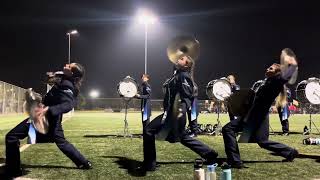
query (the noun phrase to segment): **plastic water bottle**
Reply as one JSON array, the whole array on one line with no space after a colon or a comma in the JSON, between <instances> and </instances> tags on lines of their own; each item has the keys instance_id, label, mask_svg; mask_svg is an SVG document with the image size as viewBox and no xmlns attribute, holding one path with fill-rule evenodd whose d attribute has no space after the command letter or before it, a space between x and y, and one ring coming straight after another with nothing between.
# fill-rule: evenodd
<instances>
[{"instance_id":1,"label":"plastic water bottle","mask_svg":"<svg viewBox=\"0 0 320 180\"><path fill-rule=\"evenodd\" d=\"M194 168L194 180L205 180L205 173L203 167L202 169L203 165L203 160L199 158L197 159L195 159Z\"/></svg>"},{"instance_id":2,"label":"plastic water bottle","mask_svg":"<svg viewBox=\"0 0 320 180\"><path fill-rule=\"evenodd\" d=\"M216 180L216 173L215 168L216 168L218 164L216 163L217 164L208 165L207 167L206 176L206 180Z\"/></svg>"},{"instance_id":3,"label":"plastic water bottle","mask_svg":"<svg viewBox=\"0 0 320 180\"><path fill-rule=\"evenodd\" d=\"M231 168L230 165L229 165L226 163L224 163L221 167L222 171L221 176L221 180L232 180Z\"/></svg>"}]
</instances>

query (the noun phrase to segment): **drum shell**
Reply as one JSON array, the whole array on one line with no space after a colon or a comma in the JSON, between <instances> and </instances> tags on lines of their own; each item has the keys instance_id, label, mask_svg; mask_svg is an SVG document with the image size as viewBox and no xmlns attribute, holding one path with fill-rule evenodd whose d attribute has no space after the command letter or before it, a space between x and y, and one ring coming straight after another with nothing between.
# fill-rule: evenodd
<instances>
[{"instance_id":1,"label":"drum shell","mask_svg":"<svg viewBox=\"0 0 320 180\"><path fill-rule=\"evenodd\" d=\"M305 80L301 82L297 85L296 90L296 94L297 100L301 103L309 103L309 101L308 101L305 93L305 89L308 82L308 81Z\"/></svg>"}]
</instances>

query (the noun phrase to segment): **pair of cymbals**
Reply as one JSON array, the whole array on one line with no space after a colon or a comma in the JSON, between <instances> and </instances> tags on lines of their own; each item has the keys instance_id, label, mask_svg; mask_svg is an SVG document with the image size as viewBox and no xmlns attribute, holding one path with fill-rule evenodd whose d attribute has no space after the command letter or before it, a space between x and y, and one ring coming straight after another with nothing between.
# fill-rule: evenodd
<instances>
[{"instance_id":1,"label":"pair of cymbals","mask_svg":"<svg viewBox=\"0 0 320 180\"><path fill-rule=\"evenodd\" d=\"M167 49L167 54L169 59L172 63L176 64L178 60L184 56L188 56L192 61L196 61L198 59L200 52L200 44L198 40L192 37L188 36L180 36L175 38L170 42L170 43Z\"/></svg>"}]
</instances>

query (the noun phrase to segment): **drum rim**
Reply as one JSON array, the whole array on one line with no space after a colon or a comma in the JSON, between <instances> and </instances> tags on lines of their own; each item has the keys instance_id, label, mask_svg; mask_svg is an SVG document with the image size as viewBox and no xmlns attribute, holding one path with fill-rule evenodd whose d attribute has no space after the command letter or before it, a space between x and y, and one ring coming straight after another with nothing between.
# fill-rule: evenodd
<instances>
[{"instance_id":1,"label":"drum rim","mask_svg":"<svg viewBox=\"0 0 320 180\"><path fill-rule=\"evenodd\" d=\"M206 94L210 99L215 100L222 102L226 100L229 96L225 98L222 100L219 99L214 95L213 94L209 96L208 90L209 86L209 84L212 84L212 87L218 82L225 82L225 84L227 84L232 94L232 90L230 82L226 79L221 78L219 79L215 79L208 82L206 88ZM210 88L212 89L214 88Z\"/></svg>"},{"instance_id":2,"label":"drum rim","mask_svg":"<svg viewBox=\"0 0 320 180\"><path fill-rule=\"evenodd\" d=\"M320 100L319 103L312 103L307 96L306 92L306 88L309 83L312 82L318 82L319 86L320 84L320 79L315 77L313 78L311 80L311 78L304 80L303 80L297 84L296 89L295 88L297 98L300 102L313 104L318 105L320 104ZM302 100L300 94L303 93L304 98ZM299 88L301 87L301 89L297 89ZM297 93L298 92L300 93Z\"/></svg>"},{"instance_id":3,"label":"drum rim","mask_svg":"<svg viewBox=\"0 0 320 180\"><path fill-rule=\"evenodd\" d=\"M123 83L130 83L134 84L136 88L136 92L135 95L138 93L138 84L136 80L134 78L130 77L126 77L120 81L117 86L117 90L119 95L124 96L126 98L132 98L135 96L130 97L129 96L125 96L120 90L120 84Z\"/></svg>"}]
</instances>

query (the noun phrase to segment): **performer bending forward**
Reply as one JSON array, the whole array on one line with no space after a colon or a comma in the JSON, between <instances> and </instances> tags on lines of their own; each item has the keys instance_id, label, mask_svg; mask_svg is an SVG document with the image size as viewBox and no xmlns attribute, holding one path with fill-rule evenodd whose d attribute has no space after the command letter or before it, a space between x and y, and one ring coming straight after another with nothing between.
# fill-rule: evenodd
<instances>
[{"instance_id":1,"label":"performer bending forward","mask_svg":"<svg viewBox=\"0 0 320 180\"><path fill-rule=\"evenodd\" d=\"M144 161L144 169L147 171L152 171L156 170L156 159L155 138L156 134L158 138L167 140L172 143L181 142L185 146L189 148L198 154L203 158L206 159L207 163L214 163L218 154L216 152L201 142L187 135L185 131L186 119L186 115L187 109L191 109L191 104L193 101L193 84L189 72L192 67L193 63L191 59L186 56L182 56L177 62L177 71L173 76L168 82L167 88L165 94L164 103L164 107L165 113L157 117L146 126L146 131L143 137Z\"/></svg>"},{"instance_id":2,"label":"performer bending forward","mask_svg":"<svg viewBox=\"0 0 320 180\"><path fill-rule=\"evenodd\" d=\"M49 92L45 96L43 101L44 107L37 109L37 118L42 119L45 115L49 123L49 132L45 135L38 133L36 134L37 140L40 139L47 141L55 142L59 149L76 164L77 167L81 169L90 169L92 165L76 148L65 139L61 122L63 113L69 112L74 107L84 73L84 68L80 64L74 63L70 64L66 64L64 68L64 75L61 82L55 84ZM6 171L9 176L13 177L22 176L19 147L20 145L20 140L28 136L28 132L30 124L29 119L24 120L7 134L5 138L6 144Z\"/></svg>"},{"instance_id":3,"label":"performer bending forward","mask_svg":"<svg viewBox=\"0 0 320 180\"><path fill-rule=\"evenodd\" d=\"M268 117L270 108L275 99L282 90L284 86L290 79L294 73L297 67L296 57L292 50L285 48L281 54L281 58L287 66L278 64L274 64L269 67L266 72L266 76L267 78L264 84L258 88L253 104L245 118L237 119L234 120L225 125L222 130L227 158L230 165L235 168L241 168L245 167L240 158L240 154L236 138L236 133L243 130L243 134L238 141L249 142L257 142L260 147L274 152L286 158L286 161L292 161L298 154L297 150L280 143L275 142L268 140L269 132L269 121Z\"/></svg>"}]
</instances>

